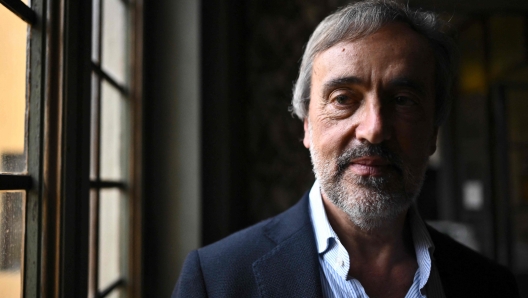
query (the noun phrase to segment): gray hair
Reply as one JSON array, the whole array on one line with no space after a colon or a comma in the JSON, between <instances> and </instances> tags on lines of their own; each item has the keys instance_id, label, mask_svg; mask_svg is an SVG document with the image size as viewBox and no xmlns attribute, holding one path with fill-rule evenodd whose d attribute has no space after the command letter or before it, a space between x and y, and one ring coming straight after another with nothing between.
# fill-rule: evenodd
<instances>
[{"instance_id":1,"label":"gray hair","mask_svg":"<svg viewBox=\"0 0 528 298\"><path fill-rule=\"evenodd\" d=\"M352 41L372 34L388 23L399 22L407 24L414 30L425 37L433 48L435 59L435 122L439 127L447 117L451 104L450 91L454 76L455 48L452 39L443 31L445 24L435 13L418 10L413 10L408 7L390 0L368 0L355 3L342 8L325 18L314 31L307 44L303 55L298 79L294 86L291 111L303 121L307 116L310 100L311 81L313 62L316 56L320 53L343 41Z\"/></svg>"}]
</instances>

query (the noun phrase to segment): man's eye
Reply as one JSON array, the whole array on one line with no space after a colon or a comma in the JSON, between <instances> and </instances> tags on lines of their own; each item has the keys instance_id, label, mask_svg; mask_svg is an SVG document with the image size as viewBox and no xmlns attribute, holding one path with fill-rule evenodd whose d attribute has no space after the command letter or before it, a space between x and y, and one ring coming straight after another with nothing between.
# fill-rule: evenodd
<instances>
[{"instance_id":1,"label":"man's eye","mask_svg":"<svg viewBox=\"0 0 528 298\"><path fill-rule=\"evenodd\" d=\"M338 104L343 105L350 104L351 102L351 98L349 96L345 95L339 95L335 97L335 100Z\"/></svg>"},{"instance_id":2,"label":"man's eye","mask_svg":"<svg viewBox=\"0 0 528 298\"><path fill-rule=\"evenodd\" d=\"M404 106L412 106L416 105L416 102L412 99L408 97L404 96L398 96L395 98L395 102L397 105Z\"/></svg>"},{"instance_id":3,"label":"man's eye","mask_svg":"<svg viewBox=\"0 0 528 298\"><path fill-rule=\"evenodd\" d=\"M334 104L338 106L348 106L354 104L354 102L358 100L357 98L357 94L349 90L345 90L341 89L335 91L331 93L329 97L330 101Z\"/></svg>"}]
</instances>

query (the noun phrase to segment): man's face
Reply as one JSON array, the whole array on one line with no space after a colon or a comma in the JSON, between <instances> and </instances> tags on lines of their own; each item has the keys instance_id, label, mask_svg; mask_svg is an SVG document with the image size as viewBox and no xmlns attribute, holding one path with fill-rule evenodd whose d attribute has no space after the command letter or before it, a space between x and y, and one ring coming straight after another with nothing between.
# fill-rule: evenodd
<instances>
[{"instance_id":1,"label":"man's face","mask_svg":"<svg viewBox=\"0 0 528 298\"><path fill-rule=\"evenodd\" d=\"M417 195L421 186L428 158L436 149L437 128L434 124L435 91L434 60L433 52L426 39L402 23L393 23L385 26L375 33L355 41L340 43L317 55L313 64L309 112L304 124L305 130L304 145L310 149L314 171L321 184L323 196L345 212L352 221L361 228L368 230L378 227L406 211Z\"/></svg>"}]
</instances>

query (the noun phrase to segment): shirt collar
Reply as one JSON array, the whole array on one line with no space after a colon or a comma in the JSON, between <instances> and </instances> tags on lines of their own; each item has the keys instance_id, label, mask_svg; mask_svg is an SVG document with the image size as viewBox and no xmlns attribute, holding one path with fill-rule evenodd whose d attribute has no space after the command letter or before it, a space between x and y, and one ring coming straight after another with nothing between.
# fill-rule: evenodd
<instances>
[{"instance_id":1,"label":"shirt collar","mask_svg":"<svg viewBox=\"0 0 528 298\"><path fill-rule=\"evenodd\" d=\"M410 223L417 261L419 267L420 281L419 289L422 289L429 279L432 266L432 258L435 248L434 244L430 236L425 224L416 208L415 203L409 208L408 217Z\"/></svg>"},{"instance_id":2,"label":"shirt collar","mask_svg":"<svg viewBox=\"0 0 528 298\"><path fill-rule=\"evenodd\" d=\"M428 281L431 272L432 262L432 255L434 251L434 245L425 225L418 212L414 204L409 208L408 215L408 219L410 223L411 231L414 244L417 261L420 281L419 288L422 289ZM320 189L320 184L317 179L309 192L310 208L310 213L313 225L317 248L319 254L325 254L336 243L337 237L328 220L324 207Z\"/></svg>"},{"instance_id":3,"label":"shirt collar","mask_svg":"<svg viewBox=\"0 0 528 298\"><path fill-rule=\"evenodd\" d=\"M320 185L318 180L316 180L309 194L310 205L310 209L318 251L319 254L323 253L329 249L334 239L331 226L330 225L324 208L321 194L320 189Z\"/></svg>"}]
</instances>

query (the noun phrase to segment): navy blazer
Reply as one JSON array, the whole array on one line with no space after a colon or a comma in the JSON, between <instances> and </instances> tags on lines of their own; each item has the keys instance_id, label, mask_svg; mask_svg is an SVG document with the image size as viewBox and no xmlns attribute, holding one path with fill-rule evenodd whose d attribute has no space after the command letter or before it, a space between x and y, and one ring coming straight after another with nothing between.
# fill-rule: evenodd
<instances>
[{"instance_id":1,"label":"navy blazer","mask_svg":"<svg viewBox=\"0 0 528 298\"><path fill-rule=\"evenodd\" d=\"M317 249L310 216L308 192L297 204L283 213L227 237L215 243L190 253L185 262L179 279L171 297L322 297ZM435 246L434 258L439 272L446 297L519 297L517 286L513 275L504 267L497 264L435 230L428 227Z\"/></svg>"}]
</instances>

